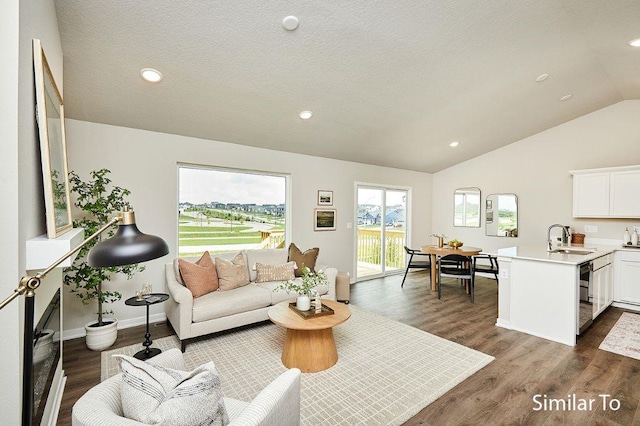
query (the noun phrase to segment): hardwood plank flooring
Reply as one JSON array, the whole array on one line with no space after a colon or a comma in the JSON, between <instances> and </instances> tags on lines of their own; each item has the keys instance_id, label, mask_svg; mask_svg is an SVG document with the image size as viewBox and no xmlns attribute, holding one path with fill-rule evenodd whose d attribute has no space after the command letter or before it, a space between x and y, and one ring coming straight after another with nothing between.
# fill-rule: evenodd
<instances>
[{"instance_id":1,"label":"hardwood plank flooring","mask_svg":"<svg viewBox=\"0 0 640 426\"><path fill-rule=\"evenodd\" d=\"M351 286L350 303L493 356L493 362L425 408L404 425L445 425L511 424L534 425L577 424L640 425L640 361L599 350L598 346L624 311L617 308L608 308L594 323L573 348L525 334L496 327L497 307L497 287L494 280L479 277L476 281L475 303L471 304L461 287L453 280L446 281L442 291L442 300L437 300L437 293L430 291L429 274L424 271L410 271L403 289L400 285L403 276L394 276L357 283ZM71 409L77 398L100 381L100 354L87 349L82 338L64 342L64 368L68 378L59 416L59 425L71 425ZM574 392L578 398L596 398L593 411L534 411L534 394L565 400ZM121 330L114 348L143 342L144 326ZM163 322L152 325L152 340L173 334L172 328ZM621 401L619 410L602 410L601 394L607 394Z\"/></svg>"}]
</instances>

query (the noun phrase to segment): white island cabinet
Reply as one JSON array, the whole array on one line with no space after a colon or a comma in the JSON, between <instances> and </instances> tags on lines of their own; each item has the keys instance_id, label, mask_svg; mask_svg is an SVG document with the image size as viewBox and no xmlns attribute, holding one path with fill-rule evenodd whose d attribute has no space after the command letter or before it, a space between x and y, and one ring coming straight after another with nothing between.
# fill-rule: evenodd
<instances>
[{"instance_id":1,"label":"white island cabinet","mask_svg":"<svg viewBox=\"0 0 640 426\"><path fill-rule=\"evenodd\" d=\"M583 254L549 253L544 247L532 246L520 246L502 249L497 251L500 270L500 282L498 292L498 317L496 325L572 346L576 344L580 321L579 313L580 299L580 265L599 258L606 259L615 249L610 247L598 247L593 253ZM601 268L598 276L599 286L594 296L597 297L595 317L611 303L612 294L610 266Z\"/></svg>"},{"instance_id":2,"label":"white island cabinet","mask_svg":"<svg viewBox=\"0 0 640 426\"><path fill-rule=\"evenodd\" d=\"M613 291L612 262L613 253L596 258L592 262L592 293L589 295L592 306L593 320L608 307L612 304L614 297Z\"/></svg>"}]
</instances>

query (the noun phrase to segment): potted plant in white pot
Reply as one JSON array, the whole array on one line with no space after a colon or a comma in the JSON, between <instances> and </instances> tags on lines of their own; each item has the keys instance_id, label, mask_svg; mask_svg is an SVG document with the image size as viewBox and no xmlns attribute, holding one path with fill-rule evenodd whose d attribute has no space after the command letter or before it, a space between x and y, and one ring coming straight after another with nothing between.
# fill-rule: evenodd
<instances>
[{"instance_id":1,"label":"potted plant in white pot","mask_svg":"<svg viewBox=\"0 0 640 426\"><path fill-rule=\"evenodd\" d=\"M317 286L324 285L328 283L327 277L324 271L320 270L316 272L312 272L308 267L304 266L302 272L301 281L292 280L284 281L275 288L274 291L280 290L284 290L288 293L293 292L298 294L296 301L296 308L301 311L308 311L311 306L311 293Z\"/></svg>"},{"instance_id":2,"label":"potted plant in white pot","mask_svg":"<svg viewBox=\"0 0 640 426\"><path fill-rule=\"evenodd\" d=\"M113 267L93 268L87 264L87 255L89 250L104 238L110 238L115 232L118 226L114 225L113 230L108 231L82 248L72 265L64 270L64 283L70 287L70 291L86 305L97 303L97 319L85 325L86 335L86 344L90 349L98 351L109 347L117 340L117 319L104 316L114 312L105 308L104 304L118 301L122 298L122 293L103 289L103 283L110 280L113 274L120 273L126 275L127 279L131 279L136 272L140 272L145 269L137 264ZM82 216L73 221L74 227L80 227L85 229L85 235L91 235L103 226L119 212L131 206L124 198L130 194L129 190L117 186L109 187L111 180L106 176L111 172L107 169L101 169L90 173L91 179L85 183L74 171L70 172L71 192L77 196L73 204L81 211Z\"/></svg>"}]
</instances>

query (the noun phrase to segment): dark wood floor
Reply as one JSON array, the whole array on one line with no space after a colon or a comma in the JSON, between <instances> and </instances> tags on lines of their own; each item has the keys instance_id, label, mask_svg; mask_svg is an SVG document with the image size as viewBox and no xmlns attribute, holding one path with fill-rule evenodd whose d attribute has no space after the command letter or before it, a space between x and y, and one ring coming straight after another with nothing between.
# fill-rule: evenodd
<instances>
[{"instance_id":1,"label":"dark wood floor","mask_svg":"<svg viewBox=\"0 0 640 426\"><path fill-rule=\"evenodd\" d=\"M471 304L454 280L444 287L441 301L430 290L428 273L418 271L409 273L404 289L400 287L401 275L358 283L351 287L351 303L495 357L493 362L418 413L405 425L469 425L488 424L557 425L564 424L599 425L640 425L640 361L599 350L598 346L624 310L611 307L599 317L574 348L495 326L497 311L497 288L494 280L482 278L477 279L475 304ZM82 338L64 343L64 368L68 378L59 416L59 425L71 425L71 409L75 401L87 390L100 381L100 354L87 349ZM533 411L535 394L545 395L549 398L564 399L573 394L578 398L595 398L599 404L590 411ZM120 331L115 347L139 343L143 340L144 327L136 327ZM621 400L618 411L602 410L600 394ZM152 326L152 339L173 334L172 330L163 322Z\"/></svg>"}]
</instances>

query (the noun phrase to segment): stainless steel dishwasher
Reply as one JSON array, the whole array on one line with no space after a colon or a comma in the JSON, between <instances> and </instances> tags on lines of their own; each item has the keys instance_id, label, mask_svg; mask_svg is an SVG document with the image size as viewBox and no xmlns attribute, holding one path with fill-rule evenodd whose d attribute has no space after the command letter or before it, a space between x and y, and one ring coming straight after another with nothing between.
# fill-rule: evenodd
<instances>
[{"instance_id":1,"label":"stainless steel dishwasher","mask_svg":"<svg viewBox=\"0 0 640 426\"><path fill-rule=\"evenodd\" d=\"M579 302L577 316L577 325L576 329L578 335L588 328L593 322L593 308L590 299L592 296L592 262L590 261L579 265L579 275L578 279L579 291Z\"/></svg>"}]
</instances>

